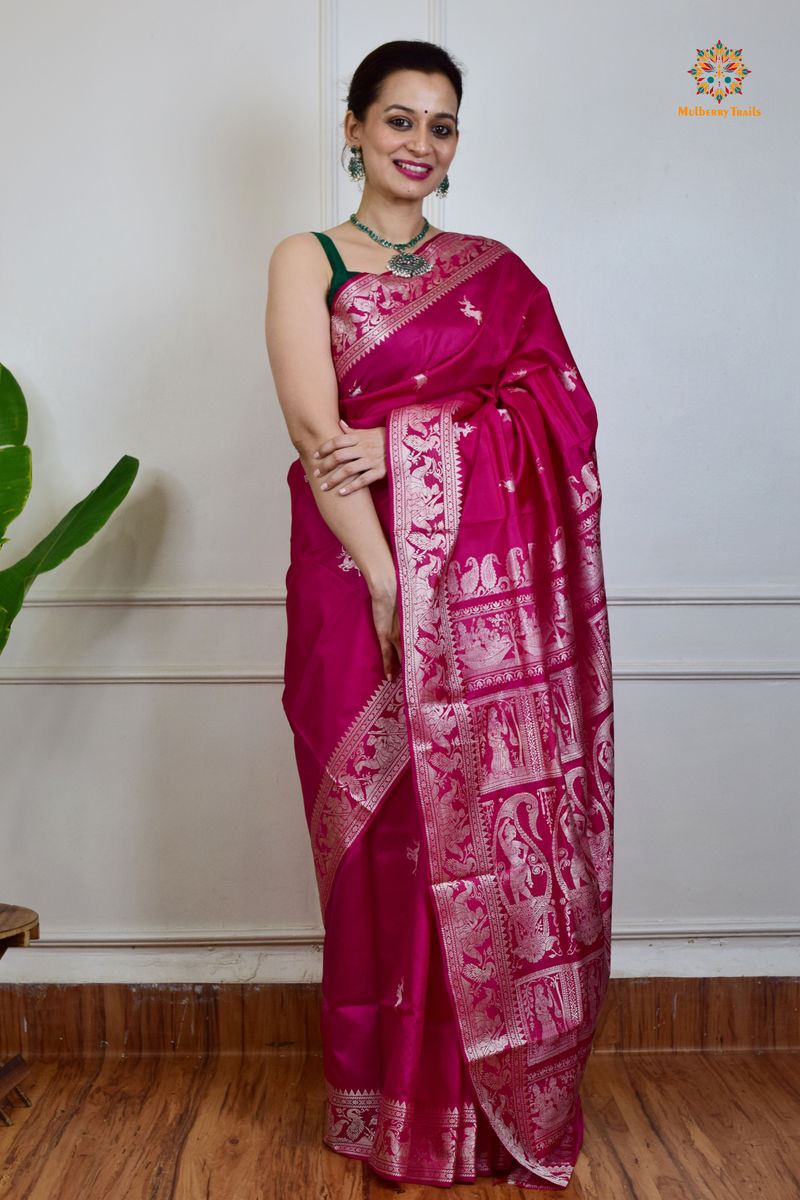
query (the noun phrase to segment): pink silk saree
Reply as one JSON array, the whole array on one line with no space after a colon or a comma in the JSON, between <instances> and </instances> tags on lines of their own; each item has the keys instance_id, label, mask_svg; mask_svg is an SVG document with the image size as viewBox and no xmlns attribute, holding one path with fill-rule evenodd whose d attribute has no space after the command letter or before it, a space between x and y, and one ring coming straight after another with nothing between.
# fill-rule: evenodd
<instances>
[{"instance_id":1,"label":"pink silk saree","mask_svg":"<svg viewBox=\"0 0 800 1200\"><path fill-rule=\"evenodd\" d=\"M354 562L322 521L299 462L289 472L293 511L285 706L294 734L326 929L323 977L323 1042L328 1101L327 1144L390 1179L447 1185L499 1171L529 1189L565 1188L581 1146L582 1121L578 1091L609 976L613 775L611 670L599 536L600 495L594 454L595 412L566 344L546 290L515 254L490 239L442 233L423 246L433 270L412 280L364 273L344 283L332 304L331 333L342 415L354 426L386 425L389 478L371 490L397 564L404 654L403 671L385 681L368 590Z\"/></svg>"}]
</instances>

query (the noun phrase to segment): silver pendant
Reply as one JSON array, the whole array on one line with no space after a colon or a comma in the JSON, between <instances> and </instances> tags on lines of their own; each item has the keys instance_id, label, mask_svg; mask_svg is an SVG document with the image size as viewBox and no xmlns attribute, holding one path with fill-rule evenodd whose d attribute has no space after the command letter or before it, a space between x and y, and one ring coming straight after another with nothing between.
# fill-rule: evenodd
<instances>
[{"instance_id":1,"label":"silver pendant","mask_svg":"<svg viewBox=\"0 0 800 1200\"><path fill-rule=\"evenodd\" d=\"M432 264L421 254L402 252L392 257L388 263L388 269L396 276L403 278L408 278L426 273L431 270Z\"/></svg>"}]
</instances>

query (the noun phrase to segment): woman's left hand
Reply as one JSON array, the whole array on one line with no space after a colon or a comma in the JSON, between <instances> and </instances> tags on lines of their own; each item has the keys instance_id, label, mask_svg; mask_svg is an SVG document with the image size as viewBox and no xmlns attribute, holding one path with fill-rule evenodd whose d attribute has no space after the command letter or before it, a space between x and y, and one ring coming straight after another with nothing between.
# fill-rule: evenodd
<instances>
[{"instance_id":1,"label":"woman's left hand","mask_svg":"<svg viewBox=\"0 0 800 1200\"><path fill-rule=\"evenodd\" d=\"M364 429L351 429L343 419L339 421L343 434L327 441L315 452L314 458L319 464L313 475L321 480L321 490L326 491L336 488L341 495L346 495L386 477L385 443L386 432L384 427Z\"/></svg>"}]
</instances>

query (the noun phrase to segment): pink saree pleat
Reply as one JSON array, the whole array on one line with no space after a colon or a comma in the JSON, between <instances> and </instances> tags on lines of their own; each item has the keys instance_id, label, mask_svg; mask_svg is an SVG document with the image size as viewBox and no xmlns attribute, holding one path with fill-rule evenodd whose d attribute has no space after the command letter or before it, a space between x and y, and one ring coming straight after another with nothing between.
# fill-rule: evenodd
<instances>
[{"instance_id":1,"label":"pink saree pleat","mask_svg":"<svg viewBox=\"0 0 800 1200\"><path fill-rule=\"evenodd\" d=\"M428 895L423 844L411 779L408 770L387 798L379 812L341 864L327 913L322 1022L325 1072L328 1091L327 1145L349 1156L367 1159L375 1171L383 1177L442 1185L474 1181L477 1175L514 1166L478 1108L463 1060L446 985L433 912Z\"/></svg>"},{"instance_id":2,"label":"pink saree pleat","mask_svg":"<svg viewBox=\"0 0 800 1200\"><path fill-rule=\"evenodd\" d=\"M368 592L354 564L324 524L297 463L290 474L293 514L285 704L295 737L326 930L322 1027L329 1098L327 1144L366 1161L387 1178L445 1185L500 1170L528 1189L565 1188L580 1148L583 1129L578 1090L608 978L613 795L611 679L599 539L600 495L594 456L595 411L569 354L545 289L513 254L490 240L443 233L426 245L434 270L412 280L362 275L346 283L334 301L331 335L343 416L354 426L386 423L389 480L371 489L397 564L404 649L403 677L383 681Z\"/></svg>"}]
</instances>

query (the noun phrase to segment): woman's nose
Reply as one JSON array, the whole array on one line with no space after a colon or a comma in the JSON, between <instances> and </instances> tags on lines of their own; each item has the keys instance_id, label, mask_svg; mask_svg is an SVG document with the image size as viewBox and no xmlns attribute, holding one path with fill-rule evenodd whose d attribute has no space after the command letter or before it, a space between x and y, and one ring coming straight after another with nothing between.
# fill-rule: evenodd
<instances>
[{"instance_id":1,"label":"woman's nose","mask_svg":"<svg viewBox=\"0 0 800 1200\"><path fill-rule=\"evenodd\" d=\"M424 157L430 152L431 146L431 139L427 130L420 128L415 130L409 141L409 149L419 157Z\"/></svg>"}]
</instances>

